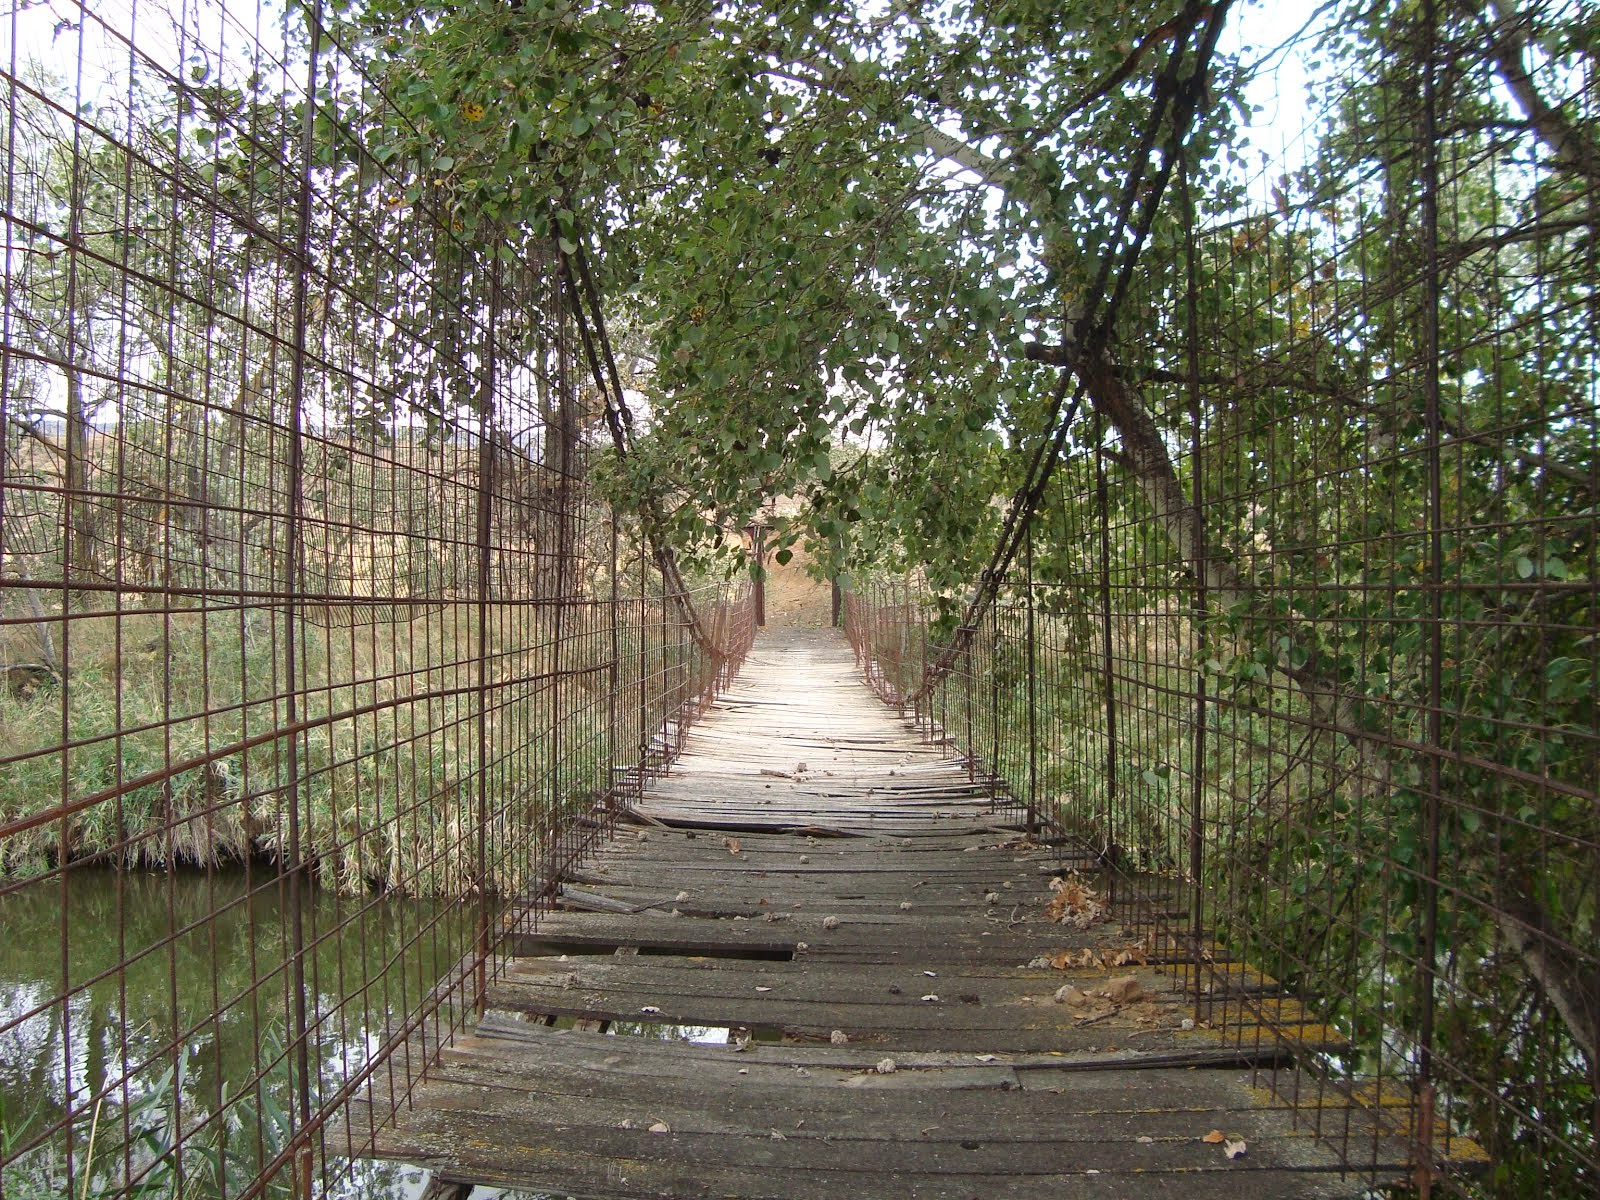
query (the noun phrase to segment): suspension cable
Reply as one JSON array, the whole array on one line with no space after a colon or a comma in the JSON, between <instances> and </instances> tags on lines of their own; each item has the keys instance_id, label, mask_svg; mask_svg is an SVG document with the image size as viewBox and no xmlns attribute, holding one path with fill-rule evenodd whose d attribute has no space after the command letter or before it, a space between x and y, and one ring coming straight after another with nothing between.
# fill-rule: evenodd
<instances>
[{"instance_id":1,"label":"suspension cable","mask_svg":"<svg viewBox=\"0 0 1600 1200\"><path fill-rule=\"evenodd\" d=\"M1213 4L1190 0L1177 22L1173 48L1153 90L1151 110L1120 196L1116 220L1097 274L1074 328L1077 335L1058 364L1066 368L1054 389L1043 433L1011 502L994 549L950 643L929 664L912 700L924 700L957 663L990 605L994 603L1060 458L1088 387L1091 371L1103 369L1115 323L1172 173L1205 93L1209 69L1231 0ZM1117 268L1116 244L1128 231L1141 191L1144 195L1137 222ZM1193 68L1186 77L1180 75L1188 45L1203 21ZM1158 137L1170 111L1171 122L1158 166L1150 172Z\"/></svg>"},{"instance_id":2,"label":"suspension cable","mask_svg":"<svg viewBox=\"0 0 1600 1200\"><path fill-rule=\"evenodd\" d=\"M582 232L574 228L575 251L570 253L562 246L559 225L552 219L552 235L558 251L563 279L572 301L573 312L590 372L604 403L605 418L618 459L625 464L632 452L633 432L632 413L627 404L604 321L603 309L590 267ZM702 651L716 659L721 652L708 633L679 568L673 549L662 531L660 513L653 493L641 498L637 513L651 556L662 576L665 589L677 607L693 639Z\"/></svg>"}]
</instances>

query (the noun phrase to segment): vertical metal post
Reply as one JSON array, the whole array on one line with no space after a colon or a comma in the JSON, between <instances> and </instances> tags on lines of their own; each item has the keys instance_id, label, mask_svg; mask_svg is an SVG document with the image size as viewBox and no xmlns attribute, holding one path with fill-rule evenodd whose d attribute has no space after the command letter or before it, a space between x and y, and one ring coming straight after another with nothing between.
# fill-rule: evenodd
<instances>
[{"instance_id":1,"label":"vertical metal post","mask_svg":"<svg viewBox=\"0 0 1600 1200\"><path fill-rule=\"evenodd\" d=\"M1038 790L1037 781L1037 667L1036 648L1032 519L1030 513L1024 526L1025 594L1025 622L1028 721L1028 772L1026 826L1029 836L1035 835L1037 828Z\"/></svg>"},{"instance_id":2,"label":"vertical metal post","mask_svg":"<svg viewBox=\"0 0 1600 1200\"><path fill-rule=\"evenodd\" d=\"M1000 752L999 679L997 667L1000 651L1000 628L998 616L999 604L988 605L987 618L990 624L990 655L988 668L990 691L989 769L991 782L991 803L997 803L1001 771Z\"/></svg>"},{"instance_id":3,"label":"vertical metal post","mask_svg":"<svg viewBox=\"0 0 1600 1200\"><path fill-rule=\"evenodd\" d=\"M896 608L896 625L899 641L899 646L896 658L896 689L901 698L902 714L906 709L905 701L908 694L909 662L912 645L911 617L909 602L909 578L901 578L900 583L900 600ZM915 705L911 716L916 717Z\"/></svg>"},{"instance_id":4,"label":"vertical metal post","mask_svg":"<svg viewBox=\"0 0 1600 1200\"><path fill-rule=\"evenodd\" d=\"M1099 586L1101 603L1103 699L1106 732L1105 781L1106 824L1104 838L1107 857L1114 863L1116 858L1117 746L1117 717L1114 675L1110 574L1109 499L1104 452L1105 422L1103 416L1095 412L1095 467L1097 506L1100 520L1099 539ZM1108 892L1114 898L1117 873L1108 872Z\"/></svg>"},{"instance_id":5,"label":"vertical metal post","mask_svg":"<svg viewBox=\"0 0 1600 1200\"><path fill-rule=\"evenodd\" d=\"M478 902L474 974L475 980L474 1011L482 1017L487 993L487 971L491 922L488 859L488 772L489 754L487 720L489 704L489 602L491 587L491 527L498 466L495 442L495 386L496 348L494 332L498 317L500 266L497 259L492 267L482 384L478 401L479 439L478 487L475 537L478 573L477 583L476 700L475 726L477 761L476 776L477 807L476 820L477 861L475 867Z\"/></svg>"},{"instance_id":6,"label":"vertical metal post","mask_svg":"<svg viewBox=\"0 0 1600 1200\"><path fill-rule=\"evenodd\" d=\"M1434 1119L1433 1067L1441 821L1442 681L1443 645L1443 562L1439 332L1441 272L1438 250L1437 18L1435 0L1423 0L1422 13L1426 31L1422 123L1420 131L1423 193L1421 209L1425 294L1422 339L1426 466L1429 607L1427 616L1428 680L1426 793L1417 815L1422 826L1418 840L1426 849L1419 901L1421 921L1419 956L1418 1100L1416 1184L1423 1200L1431 1195L1433 1173L1431 1147Z\"/></svg>"},{"instance_id":7,"label":"vertical metal post","mask_svg":"<svg viewBox=\"0 0 1600 1200\"><path fill-rule=\"evenodd\" d=\"M68 315L64 356L67 363L62 509L61 672L59 801L65 813L72 797L72 719L73 607L80 594L73 589L79 565L88 563L87 522L83 520L90 460L79 363L82 315L78 299L83 207L81 172L84 161L82 122L74 121L68 209L66 298ZM64 998L72 993L73 963L69 918L71 894L72 822L62 818L57 826L57 858L61 865L58 898L62 936L59 950L60 990ZM66 1191L70 1194L77 1185L75 1174L74 1067L71 1052L63 1054L63 1104L67 1117L63 1130ZM61 1045L71 1047L74 1036L72 1006L63 999L58 1007ZM84 33L79 29L73 95L81 100L84 94ZM17 124L14 98L8 113L8 141L14 142ZM15 158L7 157L7 178L10 183ZM181 1180L182 1153L177 1156ZM8 290L13 272L7 269ZM92 1171L91 1163L85 1165L85 1175ZM174 1060L175 1073L182 1065ZM15 96L14 82L9 90Z\"/></svg>"},{"instance_id":8,"label":"vertical metal post","mask_svg":"<svg viewBox=\"0 0 1600 1200\"><path fill-rule=\"evenodd\" d=\"M1195 1022L1203 1021L1201 966L1206 960L1204 941L1204 822L1206 730L1208 696L1204 654L1207 610L1207 564L1205 538L1198 538L1194 550L1196 558L1191 568L1194 582L1192 622L1196 640L1190 808L1188 837L1191 917L1190 932ZM1196 513L1203 512L1202 425L1198 314L1198 269L1193 202L1186 153L1180 148L1178 175L1185 230L1185 331L1190 429L1191 504Z\"/></svg>"},{"instance_id":9,"label":"vertical metal post","mask_svg":"<svg viewBox=\"0 0 1600 1200\"><path fill-rule=\"evenodd\" d=\"M765 527L758 521L751 524L751 537L752 553L756 567L753 592L756 628L764 628L766 623L765 590L764 540Z\"/></svg>"},{"instance_id":10,"label":"vertical metal post","mask_svg":"<svg viewBox=\"0 0 1600 1200\"><path fill-rule=\"evenodd\" d=\"M651 736L648 717L650 620L648 594L649 569L647 552L642 533L635 530L636 548L639 560L638 621L638 645L639 685L637 709L638 715L638 775L636 799L642 801L645 779L648 773Z\"/></svg>"},{"instance_id":11,"label":"vertical metal post","mask_svg":"<svg viewBox=\"0 0 1600 1200\"><path fill-rule=\"evenodd\" d=\"M969 783L976 783L976 748L974 742L974 723L973 716L975 681L975 655L974 651L975 631L968 627L963 627L958 634L962 636L963 656L965 660L964 675L964 700L965 704L963 749L965 754Z\"/></svg>"},{"instance_id":12,"label":"vertical metal post","mask_svg":"<svg viewBox=\"0 0 1600 1200\"><path fill-rule=\"evenodd\" d=\"M560 274L556 282L555 337L555 385L563 451L560 457L560 475L556 482L557 567L553 619L550 623L549 738L549 799L552 828L566 824L562 783L563 679L568 581L573 570L571 537L571 482L576 448L565 427L572 398L573 378L569 321L581 302L571 272Z\"/></svg>"},{"instance_id":13,"label":"vertical metal post","mask_svg":"<svg viewBox=\"0 0 1600 1200\"><path fill-rule=\"evenodd\" d=\"M307 89L302 114L298 193L296 199L296 272L293 292L289 438L286 578L284 582L285 624L285 722L291 730L300 724L300 594L304 564L304 429L310 276L311 219L317 86L321 35L322 0L313 0L308 23ZM295 1079L294 1112L299 1124L291 1138L295 1148L294 1191L303 1200L310 1200L312 1192L311 1089L306 989L301 810L301 745L305 735L298 732L286 739L287 846L284 856L289 914L292 1032L291 1069Z\"/></svg>"},{"instance_id":14,"label":"vertical metal post","mask_svg":"<svg viewBox=\"0 0 1600 1200\"><path fill-rule=\"evenodd\" d=\"M608 573L609 579L608 617L609 621L609 654L607 702L606 782L610 792L610 808L622 808L618 792L619 740L619 693L621 684L620 665L621 644L620 635L621 605L620 601L618 512L613 507L609 513Z\"/></svg>"}]
</instances>

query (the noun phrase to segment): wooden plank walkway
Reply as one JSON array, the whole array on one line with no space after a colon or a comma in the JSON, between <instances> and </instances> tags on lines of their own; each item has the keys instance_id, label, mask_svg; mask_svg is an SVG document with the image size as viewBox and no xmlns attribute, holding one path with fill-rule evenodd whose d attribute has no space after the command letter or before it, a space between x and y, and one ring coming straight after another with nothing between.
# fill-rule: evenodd
<instances>
[{"instance_id":1,"label":"wooden plank walkway","mask_svg":"<svg viewBox=\"0 0 1600 1200\"><path fill-rule=\"evenodd\" d=\"M379 1133L375 1156L429 1165L437 1180L483 1183L579 1197L920 1198L1023 1197L1351 1197L1365 1194L1292 1112L1252 1079L1250 1060L1286 1060L1276 1041L1195 1027L1169 967L1151 961L1114 968L1028 965L1057 952L1109 962L1134 943L1114 911L1080 931L1047 918L1058 859L1003 825L959 761L945 758L860 683L847 647L833 633L793 633L759 642L740 680L691 733L683 757L648 792L639 819L562 886L562 911L543 915L490 995L485 1020L447 1049L398 1122ZM1405 1147L1391 1138L1368 1167L1405 1174ZM1205 1136L1215 1129L1248 1147L1237 1159ZM1364 1111L1340 1106L1321 1119L1360 1125ZM1088 995L1077 1003L1053 999L1069 983ZM1098 993L1125 988L1121 1004Z\"/></svg>"}]
</instances>

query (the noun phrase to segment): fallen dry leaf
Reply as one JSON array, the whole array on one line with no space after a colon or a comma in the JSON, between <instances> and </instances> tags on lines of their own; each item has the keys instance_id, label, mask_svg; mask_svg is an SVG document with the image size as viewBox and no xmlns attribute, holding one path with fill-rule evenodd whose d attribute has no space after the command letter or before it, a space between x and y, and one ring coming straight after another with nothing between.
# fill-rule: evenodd
<instances>
[{"instance_id":1,"label":"fallen dry leaf","mask_svg":"<svg viewBox=\"0 0 1600 1200\"><path fill-rule=\"evenodd\" d=\"M1201 1138L1204 1143L1211 1144L1221 1144L1226 1140L1226 1136L1220 1129L1213 1129Z\"/></svg>"},{"instance_id":2,"label":"fallen dry leaf","mask_svg":"<svg viewBox=\"0 0 1600 1200\"><path fill-rule=\"evenodd\" d=\"M994 905L1000 903L1000 896L998 892L990 891L985 894L984 902L989 905Z\"/></svg>"},{"instance_id":3,"label":"fallen dry leaf","mask_svg":"<svg viewBox=\"0 0 1600 1200\"><path fill-rule=\"evenodd\" d=\"M1055 894L1045 909L1050 920L1079 929L1086 929L1097 920L1104 916L1105 909L1096 892L1074 875L1066 877L1055 877L1050 882L1050 890Z\"/></svg>"},{"instance_id":4,"label":"fallen dry leaf","mask_svg":"<svg viewBox=\"0 0 1600 1200\"><path fill-rule=\"evenodd\" d=\"M835 915L827 915L823 921L823 928L830 930L838 928L840 923L839 918Z\"/></svg>"},{"instance_id":5,"label":"fallen dry leaf","mask_svg":"<svg viewBox=\"0 0 1600 1200\"><path fill-rule=\"evenodd\" d=\"M1145 957L1136 948L1125 948L1114 957L1111 966L1120 967L1128 965L1145 965Z\"/></svg>"},{"instance_id":6,"label":"fallen dry leaf","mask_svg":"<svg viewBox=\"0 0 1600 1200\"><path fill-rule=\"evenodd\" d=\"M844 1031L836 1029L830 1033L830 1040L833 1045L843 1045L849 1043L849 1037Z\"/></svg>"},{"instance_id":7,"label":"fallen dry leaf","mask_svg":"<svg viewBox=\"0 0 1600 1200\"><path fill-rule=\"evenodd\" d=\"M730 854L737 855L741 850L741 841L737 838L729 837L725 839L725 846Z\"/></svg>"},{"instance_id":8,"label":"fallen dry leaf","mask_svg":"<svg viewBox=\"0 0 1600 1200\"><path fill-rule=\"evenodd\" d=\"M1229 1160L1234 1160L1244 1156L1248 1150L1245 1140L1229 1140L1224 1143L1224 1153Z\"/></svg>"}]
</instances>

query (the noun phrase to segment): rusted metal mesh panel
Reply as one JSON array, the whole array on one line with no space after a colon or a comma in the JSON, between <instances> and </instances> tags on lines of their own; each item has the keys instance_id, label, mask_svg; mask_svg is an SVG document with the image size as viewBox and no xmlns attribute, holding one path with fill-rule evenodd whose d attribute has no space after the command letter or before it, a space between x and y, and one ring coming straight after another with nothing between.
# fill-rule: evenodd
<instances>
[{"instance_id":1,"label":"rusted metal mesh panel","mask_svg":"<svg viewBox=\"0 0 1600 1200\"><path fill-rule=\"evenodd\" d=\"M715 645L693 643L634 529L594 499L589 480L601 419L554 263L537 243L504 244L431 203L426 166L386 155L385 132L402 120L336 44L310 56L305 12L289 21L251 4L21 8L7 17L0 75L7 269L0 287L0 942L0 1195L366 1194L401 1185L394 1167L351 1162L369 1125L403 1102L426 1058L473 1014L506 932L549 879L609 827L741 659L754 629L747 594L711 586L690 597Z\"/></svg>"},{"instance_id":2,"label":"rusted metal mesh panel","mask_svg":"<svg viewBox=\"0 0 1600 1200\"><path fill-rule=\"evenodd\" d=\"M1145 903L1156 948L1190 960L1174 980L1194 996L1194 1019L1242 1047L1299 1046L1299 1069L1259 1072L1358 1173L1383 1186L1372 1124L1330 1117L1351 1092L1414 1148L1408 1187L1461 1194L1590 1196L1600 1184L1600 930L1595 923L1600 861L1599 585L1600 391L1597 387L1597 181L1520 121L1473 114L1471 96L1506 96L1483 37L1533 38L1555 11L1539 5L1497 29L1448 9L1394 11L1387 57L1315 96L1291 142L1237 164L1217 195L1193 178L1193 216L1148 252L1119 320L1108 371L1093 384L1032 525L1031 562L1019 556L969 644L973 655L926 693L914 675L944 642L933 599L900 582L861 587L848 606L863 664L889 698L922 697L970 752L1116 867L1118 896ZM1594 132L1593 56L1569 72L1540 75L1576 128Z\"/></svg>"}]
</instances>

